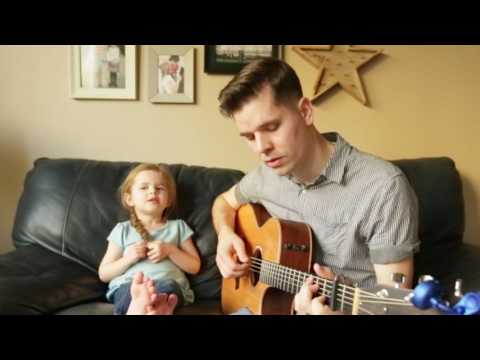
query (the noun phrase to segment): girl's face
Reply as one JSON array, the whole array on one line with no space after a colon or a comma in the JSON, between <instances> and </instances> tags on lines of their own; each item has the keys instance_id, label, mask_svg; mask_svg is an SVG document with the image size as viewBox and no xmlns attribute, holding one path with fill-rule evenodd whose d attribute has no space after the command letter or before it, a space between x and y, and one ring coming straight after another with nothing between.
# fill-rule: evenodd
<instances>
[{"instance_id":1,"label":"girl's face","mask_svg":"<svg viewBox=\"0 0 480 360\"><path fill-rule=\"evenodd\" d=\"M168 188L165 180L161 173L153 170L146 170L137 174L131 187L130 192L125 194L125 201L127 205L134 208L138 214L157 217L161 217L165 209L169 207L171 200L169 199Z\"/></svg>"}]
</instances>

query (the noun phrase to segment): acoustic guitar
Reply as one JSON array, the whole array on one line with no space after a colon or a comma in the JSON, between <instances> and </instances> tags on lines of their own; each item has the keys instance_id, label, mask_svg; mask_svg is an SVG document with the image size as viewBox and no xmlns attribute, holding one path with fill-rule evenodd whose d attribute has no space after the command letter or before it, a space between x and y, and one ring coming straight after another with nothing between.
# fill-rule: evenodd
<instances>
[{"instance_id":1,"label":"acoustic guitar","mask_svg":"<svg viewBox=\"0 0 480 360\"><path fill-rule=\"evenodd\" d=\"M379 286L367 290L345 284L337 280L328 280L309 273L312 265L313 245L311 228L306 224L273 218L261 205L245 204L238 210L236 220L236 232L245 242L247 253L250 257L250 270L245 277L223 279L221 298L223 313L230 314L247 307L254 315L293 314L293 299L308 277L312 276L315 283L319 285L319 294L326 296L332 308L347 314L359 315L406 314L438 314L436 310L419 310L411 304L412 291L393 287Z\"/></svg>"}]
</instances>

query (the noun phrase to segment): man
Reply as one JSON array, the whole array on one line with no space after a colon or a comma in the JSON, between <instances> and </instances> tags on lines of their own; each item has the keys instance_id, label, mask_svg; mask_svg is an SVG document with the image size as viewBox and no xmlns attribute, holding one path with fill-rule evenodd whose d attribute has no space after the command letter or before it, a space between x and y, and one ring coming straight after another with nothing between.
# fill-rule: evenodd
<instances>
[{"instance_id":1,"label":"man","mask_svg":"<svg viewBox=\"0 0 480 360\"><path fill-rule=\"evenodd\" d=\"M303 94L299 79L293 69L283 61L266 57L248 64L221 92L219 98L221 112L234 120L236 126L249 147L259 156L262 164L243 178L239 183L217 198L212 209L213 222L219 238L216 261L222 275L227 278L245 276L250 266L243 240L234 233L235 212L243 204L250 202L262 204L273 217L306 223L312 228L316 247L314 271L321 277L333 278L335 274L341 274L363 287L369 287L378 283L390 285L392 273L402 273L407 278L402 287L411 287L413 272L413 255L419 246L418 233L418 207L415 195L403 173L391 163L357 150L336 133L320 134L314 125L312 104ZM309 278L295 298L295 310L300 314L331 314L324 297L315 297L316 287Z\"/></svg>"}]
</instances>

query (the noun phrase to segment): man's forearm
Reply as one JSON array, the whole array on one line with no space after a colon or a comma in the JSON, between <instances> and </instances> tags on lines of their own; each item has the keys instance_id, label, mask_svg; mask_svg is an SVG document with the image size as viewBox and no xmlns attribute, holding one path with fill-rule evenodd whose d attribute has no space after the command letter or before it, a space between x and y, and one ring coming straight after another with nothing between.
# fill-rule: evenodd
<instances>
[{"instance_id":1,"label":"man's forearm","mask_svg":"<svg viewBox=\"0 0 480 360\"><path fill-rule=\"evenodd\" d=\"M400 287L410 289L413 285L414 263L414 257L412 256L396 263L378 265L380 264L374 264L374 267L377 278L377 283L389 286L396 286L392 279L392 275L395 273L399 273L405 276L404 282Z\"/></svg>"},{"instance_id":2,"label":"man's forearm","mask_svg":"<svg viewBox=\"0 0 480 360\"><path fill-rule=\"evenodd\" d=\"M226 228L234 230L235 222L236 210L230 206L224 198L223 194L217 197L212 208L212 212L213 224L218 235L222 229Z\"/></svg>"}]
</instances>

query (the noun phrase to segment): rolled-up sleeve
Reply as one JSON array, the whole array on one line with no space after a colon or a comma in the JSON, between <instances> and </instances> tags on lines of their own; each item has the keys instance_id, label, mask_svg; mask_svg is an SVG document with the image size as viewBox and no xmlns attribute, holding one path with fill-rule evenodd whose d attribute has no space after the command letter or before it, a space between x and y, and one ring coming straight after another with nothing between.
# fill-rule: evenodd
<instances>
[{"instance_id":1,"label":"rolled-up sleeve","mask_svg":"<svg viewBox=\"0 0 480 360\"><path fill-rule=\"evenodd\" d=\"M371 261L375 264L386 264L399 262L411 256L419 250L420 242L418 236L418 201L416 196L408 181L402 173L390 179L379 189L373 205L369 223L367 241L370 253Z\"/></svg>"}]
</instances>

